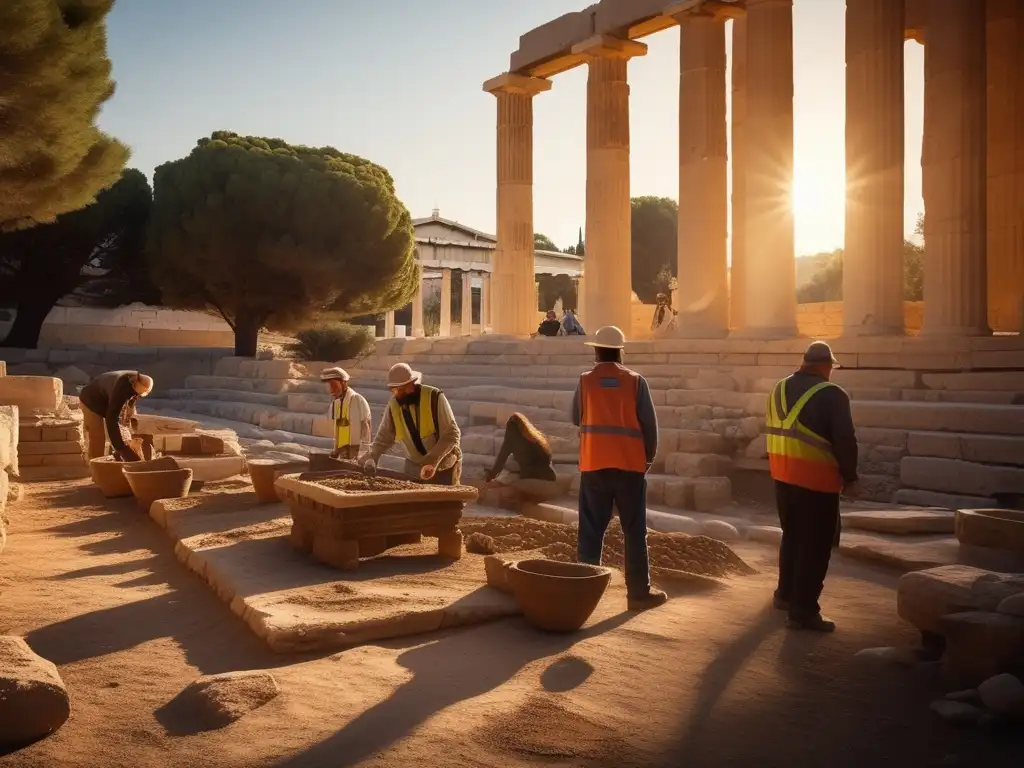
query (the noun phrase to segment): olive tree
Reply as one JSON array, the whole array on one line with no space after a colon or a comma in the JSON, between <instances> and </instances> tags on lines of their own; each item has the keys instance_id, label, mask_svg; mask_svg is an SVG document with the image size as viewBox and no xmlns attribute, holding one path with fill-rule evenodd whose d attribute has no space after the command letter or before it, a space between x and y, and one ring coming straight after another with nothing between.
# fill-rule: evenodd
<instances>
[{"instance_id":1,"label":"olive tree","mask_svg":"<svg viewBox=\"0 0 1024 768\"><path fill-rule=\"evenodd\" d=\"M94 200L97 193L117 181L129 157L127 148L95 127L95 121L102 106L115 92L106 47L105 21L114 0L3 0L0 4L0 214L0 230L9 230L52 221L60 214L80 209Z\"/></svg>"},{"instance_id":2,"label":"olive tree","mask_svg":"<svg viewBox=\"0 0 1024 768\"><path fill-rule=\"evenodd\" d=\"M393 179L386 169L365 159L330 147L318 148L290 145L283 141L219 132L200 140L189 156L157 167L154 178L154 203L148 252L151 278L160 291L165 305L189 309L209 308L219 313L234 331L236 355L254 356L261 327L293 328L327 310L336 318L400 308L410 301L416 289L413 228L409 212L396 195Z\"/></svg>"}]
</instances>

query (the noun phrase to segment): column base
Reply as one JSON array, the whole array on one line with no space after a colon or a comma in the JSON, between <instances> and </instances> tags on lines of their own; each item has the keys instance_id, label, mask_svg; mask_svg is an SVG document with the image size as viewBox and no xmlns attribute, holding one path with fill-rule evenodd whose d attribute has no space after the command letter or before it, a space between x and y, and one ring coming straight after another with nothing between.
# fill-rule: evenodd
<instances>
[{"instance_id":1,"label":"column base","mask_svg":"<svg viewBox=\"0 0 1024 768\"><path fill-rule=\"evenodd\" d=\"M843 328L841 336L845 338L867 338L890 337L901 337L906 336L906 329L902 326L883 327L875 326L850 326Z\"/></svg>"},{"instance_id":2,"label":"column base","mask_svg":"<svg viewBox=\"0 0 1024 768\"><path fill-rule=\"evenodd\" d=\"M680 326L679 319L676 319L677 327L675 332L669 335L668 338L699 339L722 339L727 337L731 334L727 328L703 326Z\"/></svg>"},{"instance_id":3,"label":"column base","mask_svg":"<svg viewBox=\"0 0 1024 768\"><path fill-rule=\"evenodd\" d=\"M984 337L992 335L992 330L987 327L982 328L974 327L949 327L927 328L923 327L919 333L918 336L959 338L970 337Z\"/></svg>"},{"instance_id":4,"label":"column base","mask_svg":"<svg viewBox=\"0 0 1024 768\"><path fill-rule=\"evenodd\" d=\"M796 326L792 326L759 328L746 328L733 331L730 333L729 338L745 340L772 340L802 338Z\"/></svg>"}]
</instances>

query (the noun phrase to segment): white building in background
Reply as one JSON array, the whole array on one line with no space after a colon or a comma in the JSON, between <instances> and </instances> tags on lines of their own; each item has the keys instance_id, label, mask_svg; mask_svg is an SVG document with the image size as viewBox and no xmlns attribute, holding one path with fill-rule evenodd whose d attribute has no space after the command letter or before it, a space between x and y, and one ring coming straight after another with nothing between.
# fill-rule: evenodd
<instances>
[{"instance_id":1,"label":"white building in background","mask_svg":"<svg viewBox=\"0 0 1024 768\"><path fill-rule=\"evenodd\" d=\"M436 208L430 217L414 219L416 257L422 267L423 283L412 304L412 326L405 335L424 336L423 312L424 296L440 292L441 302L439 336L453 336L453 326L458 328L454 335L474 335L489 331L491 302L490 287L494 252L497 246L497 237L441 216ZM564 275L578 281L583 275L583 258L574 254L537 250L534 255L535 278L544 275ZM472 301L463 302L461 316L453 319L451 283L454 272L459 272L464 295L471 295L475 288L480 298L478 312L474 317ZM385 337L395 334L394 312L389 312L385 322Z\"/></svg>"}]
</instances>

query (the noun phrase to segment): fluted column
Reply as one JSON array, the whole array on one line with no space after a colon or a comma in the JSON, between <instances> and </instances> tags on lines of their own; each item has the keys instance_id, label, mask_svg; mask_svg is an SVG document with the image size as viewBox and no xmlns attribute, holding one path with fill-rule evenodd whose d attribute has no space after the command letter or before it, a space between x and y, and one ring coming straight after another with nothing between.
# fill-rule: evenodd
<instances>
[{"instance_id":1,"label":"fluted column","mask_svg":"<svg viewBox=\"0 0 1024 768\"><path fill-rule=\"evenodd\" d=\"M471 335L472 329L472 274L468 271L462 271L462 298L460 323L461 327L461 335L465 336Z\"/></svg>"},{"instance_id":2,"label":"fluted column","mask_svg":"<svg viewBox=\"0 0 1024 768\"><path fill-rule=\"evenodd\" d=\"M585 276L582 271L576 281L577 295L577 305L575 309L575 314L582 324L588 322L588 317L586 311L585 299L586 293L586 285Z\"/></svg>"},{"instance_id":3,"label":"fluted column","mask_svg":"<svg viewBox=\"0 0 1024 768\"><path fill-rule=\"evenodd\" d=\"M451 270L447 268L442 268L441 272L442 278L440 300L439 336L444 337L451 337L452 286L452 279Z\"/></svg>"},{"instance_id":4,"label":"fluted column","mask_svg":"<svg viewBox=\"0 0 1024 768\"><path fill-rule=\"evenodd\" d=\"M931 0L926 36L925 81L926 118L923 177L927 257L925 261L923 334L968 336L987 334L986 267L986 14L985 3L974 0Z\"/></svg>"},{"instance_id":5,"label":"fluted column","mask_svg":"<svg viewBox=\"0 0 1024 768\"><path fill-rule=\"evenodd\" d=\"M385 313L384 334L384 338L395 338L395 310L390 310Z\"/></svg>"},{"instance_id":6,"label":"fluted column","mask_svg":"<svg viewBox=\"0 0 1024 768\"><path fill-rule=\"evenodd\" d=\"M480 295L480 330L481 334L489 333L491 321L490 315L491 309L491 278L490 273L485 272L482 276L481 290Z\"/></svg>"},{"instance_id":7,"label":"fluted column","mask_svg":"<svg viewBox=\"0 0 1024 768\"><path fill-rule=\"evenodd\" d=\"M627 65L629 58L647 53L646 44L605 36L597 36L574 47L572 52L588 56L587 121L586 240L585 247L587 268L586 301L591 326L616 325L629 335L631 327L631 234L629 92Z\"/></svg>"},{"instance_id":8,"label":"fluted column","mask_svg":"<svg viewBox=\"0 0 1024 768\"><path fill-rule=\"evenodd\" d=\"M987 255L988 312L989 324L994 330L1006 332L1024 331L1024 195L1024 6L1017 0L988 0L987 45L988 108L987 120L987 214L988 218Z\"/></svg>"},{"instance_id":9,"label":"fluted column","mask_svg":"<svg viewBox=\"0 0 1024 768\"><path fill-rule=\"evenodd\" d=\"M424 335L424 316L423 299L424 283L422 267L419 272L417 290L412 299L411 316L411 327L409 331L410 336L416 338L422 338Z\"/></svg>"},{"instance_id":10,"label":"fluted column","mask_svg":"<svg viewBox=\"0 0 1024 768\"><path fill-rule=\"evenodd\" d=\"M551 81L513 74L504 74L485 83L483 88L497 97L497 246L493 261L493 275L496 285L494 308L494 332L502 334L525 335L535 330L535 312L530 309L534 276L533 177L533 96L551 88Z\"/></svg>"},{"instance_id":11,"label":"fluted column","mask_svg":"<svg viewBox=\"0 0 1024 768\"><path fill-rule=\"evenodd\" d=\"M746 281L750 288L747 292L746 321L742 335L759 339L796 336L796 290L794 248L794 223L791 199L794 148L792 0L747 0L747 129L745 133L746 159Z\"/></svg>"},{"instance_id":12,"label":"fluted column","mask_svg":"<svg viewBox=\"0 0 1024 768\"><path fill-rule=\"evenodd\" d=\"M847 0L846 25L846 218L843 269L844 333L852 336L902 334L904 326L903 308L904 106L904 48L905 0Z\"/></svg>"},{"instance_id":13,"label":"fluted column","mask_svg":"<svg viewBox=\"0 0 1024 768\"><path fill-rule=\"evenodd\" d=\"M746 280L746 173L747 55L747 22L745 16L733 20L732 26L731 115L731 232L730 243L731 259L729 283L729 327L733 330L742 330L746 323L746 308L748 301L748 286Z\"/></svg>"},{"instance_id":14,"label":"fluted column","mask_svg":"<svg viewBox=\"0 0 1024 768\"><path fill-rule=\"evenodd\" d=\"M723 337L729 331L727 242L728 214L725 21L711 15L687 13L680 16L679 140L678 288L676 292L677 334L689 337Z\"/></svg>"}]
</instances>

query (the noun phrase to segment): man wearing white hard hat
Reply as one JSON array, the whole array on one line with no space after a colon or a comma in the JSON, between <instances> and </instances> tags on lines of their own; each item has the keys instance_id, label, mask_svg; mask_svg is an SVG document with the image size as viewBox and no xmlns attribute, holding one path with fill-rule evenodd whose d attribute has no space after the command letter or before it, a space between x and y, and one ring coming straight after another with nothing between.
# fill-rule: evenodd
<instances>
[{"instance_id":1,"label":"man wearing white hard hat","mask_svg":"<svg viewBox=\"0 0 1024 768\"><path fill-rule=\"evenodd\" d=\"M330 408L330 417L334 422L334 433L335 443L331 454L333 458L356 460L361 452L361 446L369 444L372 433L370 408L364 397L349 386L350 376L345 370L339 367L322 369L320 379L327 384L333 399Z\"/></svg>"},{"instance_id":2,"label":"man wearing white hard hat","mask_svg":"<svg viewBox=\"0 0 1024 768\"><path fill-rule=\"evenodd\" d=\"M367 472L374 472L378 460L397 442L402 443L407 455L405 473L441 485L458 485L461 477L462 457L460 445L461 433L445 395L439 389L422 384L422 375L403 362L393 366L388 373L387 387L392 396L385 411L372 446L367 454L361 459Z\"/></svg>"},{"instance_id":3,"label":"man wearing white hard hat","mask_svg":"<svg viewBox=\"0 0 1024 768\"><path fill-rule=\"evenodd\" d=\"M580 471L578 560L583 563L600 564L604 535L617 507L625 542L625 570L629 610L644 610L662 605L668 598L663 591L652 588L650 581L646 517L646 475L655 459L658 446L658 423L648 384L644 378L621 363L625 340L623 332L614 325L599 328L593 340L584 343L595 349L596 364L592 370L581 375L573 398L573 423L580 428Z\"/></svg>"}]
</instances>

